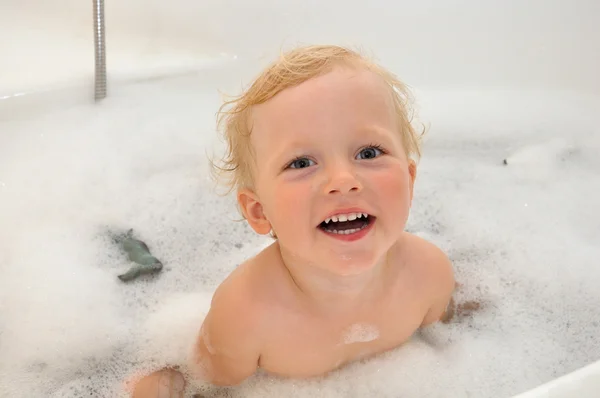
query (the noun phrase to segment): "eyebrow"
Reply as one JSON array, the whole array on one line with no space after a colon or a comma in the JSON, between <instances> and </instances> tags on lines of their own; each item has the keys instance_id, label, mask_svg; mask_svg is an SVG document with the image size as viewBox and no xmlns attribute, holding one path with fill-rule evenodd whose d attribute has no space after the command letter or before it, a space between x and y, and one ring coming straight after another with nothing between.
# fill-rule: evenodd
<instances>
[{"instance_id":1,"label":"eyebrow","mask_svg":"<svg viewBox=\"0 0 600 398\"><path fill-rule=\"evenodd\" d=\"M393 132L384 128L378 126L372 125L364 127L363 127L359 129L359 132L363 133L373 134L373 133L379 136L383 137L387 137L389 135L386 133L393 133Z\"/></svg>"},{"instance_id":2,"label":"eyebrow","mask_svg":"<svg viewBox=\"0 0 600 398\"><path fill-rule=\"evenodd\" d=\"M261 149L264 151L268 151L262 159L267 159L263 166L267 169L275 169L279 170L285 166L285 162L290 161L296 156L306 153L309 141L305 140L295 140L291 142L281 145L278 142L275 147L269 150L265 148ZM257 154L257 158L261 156Z\"/></svg>"},{"instance_id":3,"label":"eyebrow","mask_svg":"<svg viewBox=\"0 0 600 398\"><path fill-rule=\"evenodd\" d=\"M392 130L377 126L372 125L370 126L364 127L358 130L361 137L367 139L379 141L387 146L395 145L395 138L394 131Z\"/></svg>"},{"instance_id":4,"label":"eyebrow","mask_svg":"<svg viewBox=\"0 0 600 398\"><path fill-rule=\"evenodd\" d=\"M306 155L309 150L311 143L306 141L294 141L293 143L287 144L279 149L277 149L274 157L273 158L275 162L277 162L278 167L284 166L284 162L291 161L294 157Z\"/></svg>"}]
</instances>

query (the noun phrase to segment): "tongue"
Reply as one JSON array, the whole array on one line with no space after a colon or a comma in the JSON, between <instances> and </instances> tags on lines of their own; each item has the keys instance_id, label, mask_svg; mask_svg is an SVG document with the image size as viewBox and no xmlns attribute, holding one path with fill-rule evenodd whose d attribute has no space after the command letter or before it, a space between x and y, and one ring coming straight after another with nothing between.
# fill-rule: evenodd
<instances>
[{"instance_id":1,"label":"tongue","mask_svg":"<svg viewBox=\"0 0 600 398\"><path fill-rule=\"evenodd\" d=\"M343 231L351 229L355 229L363 227L366 222L367 221L363 220L356 219L356 220L341 222L331 222L325 225L325 229L330 231L335 230L339 231Z\"/></svg>"}]
</instances>

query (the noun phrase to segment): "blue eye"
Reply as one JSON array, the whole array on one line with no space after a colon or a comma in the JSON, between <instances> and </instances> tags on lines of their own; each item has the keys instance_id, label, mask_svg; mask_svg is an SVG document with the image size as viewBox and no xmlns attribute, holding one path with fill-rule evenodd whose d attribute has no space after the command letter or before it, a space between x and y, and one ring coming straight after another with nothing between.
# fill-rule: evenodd
<instances>
[{"instance_id":1,"label":"blue eye","mask_svg":"<svg viewBox=\"0 0 600 398\"><path fill-rule=\"evenodd\" d=\"M305 168L311 166L315 164L315 162L307 158L298 158L296 159L290 163L288 167L294 169L298 169Z\"/></svg>"},{"instance_id":2,"label":"blue eye","mask_svg":"<svg viewBox=\"0 0 600 398\"><path fill-rule=\"evenodd\" d=\"M357 156L357 158L362 159L371 159L376 157L382 154L384 152L379 148L374 146L370 146L365 148L361 150Z\"/></svg>"}]
</instances>

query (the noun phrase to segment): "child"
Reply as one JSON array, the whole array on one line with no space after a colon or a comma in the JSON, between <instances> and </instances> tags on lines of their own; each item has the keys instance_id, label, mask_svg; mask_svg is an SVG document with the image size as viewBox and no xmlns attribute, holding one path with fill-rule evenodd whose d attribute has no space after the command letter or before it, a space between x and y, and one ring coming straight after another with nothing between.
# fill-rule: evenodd
<instances>
[{"instance_id":1,"label":"child","mask_svg":"<svg viewBox=\"0 0 600 398\"><path fill-rule=\"evenodd\" d=\"M242 215L258 234L272 234L275 240L270 246L238 267L215 291L210 309L204 321L188 365L191 378L217 385L238 385L260 368L270 373L293 378L305 378L325 374L349 362L389 350L407 341L416 330L444 318L455 286L452 267L447 257L435 245L404 231L412 201L420 139L410 123L408 96L405 86L389 72L352 51L336 46L312 46L294 49L265 70L243 95L223 105L221 114L228 151L221 171L230 175ZM134 397L183 396L183 376L170 368L147 376L136 385Z\"/></svg>"}]
</instances>

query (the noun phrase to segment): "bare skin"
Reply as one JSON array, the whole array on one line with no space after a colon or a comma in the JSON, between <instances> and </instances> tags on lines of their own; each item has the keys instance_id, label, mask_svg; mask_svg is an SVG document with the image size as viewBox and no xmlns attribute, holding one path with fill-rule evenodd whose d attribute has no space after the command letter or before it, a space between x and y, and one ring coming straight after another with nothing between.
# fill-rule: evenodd
<instances>
[{"instance_id":1,"label":"bare skin","mask_svg":"<svg viewBox=\"0 0 600 398\"><path fill-rule=\"evenodd\" d=\"M197 377L216 385L237 385L260 368L272 374L295 378L305 378L325 374L348 363L398 347L408 340L417 329L449 317L446 312L454 286L452 268L447 258L433 245L406 232L404 245L393 248L387 265L373 283L375 294L370 292L353 302L318 302L299 288L283 263L276 243L234 271L216 292L212 307L205 321L197 343L196 363ZM174 369L165 369L145 377L136 386L133 397L158 397L155 386L162 380L163 384L176 377ZM172 398L181 396L181 383L171 383Z\"/></svg>"},{"instance_id":2,"label":"bare skin","mask_svg":"<svg viewBox=\"0 0 600 398\"><path fill-rule=\"evenodd\" d=\"M136 385L133 394L134 397L155 397L160 398L164 397L177 398L184 398L185 382L183 375L174 369L164 369L154 373L141 379Z\"/></svg>"}]
</instances>

